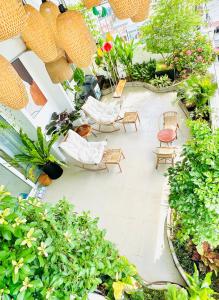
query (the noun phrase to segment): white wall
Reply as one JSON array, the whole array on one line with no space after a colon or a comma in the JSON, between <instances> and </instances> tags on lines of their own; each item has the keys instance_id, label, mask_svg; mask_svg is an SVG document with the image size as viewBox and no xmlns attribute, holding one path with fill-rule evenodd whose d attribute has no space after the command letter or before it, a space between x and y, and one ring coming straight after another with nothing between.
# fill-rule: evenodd
<instances>
[{"instance_id":1,"label":"white wall","mask_svg":"<svg viewBox=\"0 0 219 300\"><path fill-rule=\"evenodd\" d=\"M12 62L15 59L19 57L21 61L39 87L46 97L48 101L46 105L42 109L35 119L34 119L27 113L25 109L17 111L4 106L0 104L0 114L11 124L18 130L21 128L29 134L33 139L36 133L36 127L39 126L44 129L48 123L53 112L61 112L65 110L69 111L73 110L74 106L71 99L67 95L63 89L61 84L53 84L46 70L43 62L31 51L25 51L26 49L25 45L21 39L18 37L0 43L0 55L2 55L10 61ZM63 156L58 149L57 144L54 150L61 159L63 159Z\"/></svg>"}]
</instances>

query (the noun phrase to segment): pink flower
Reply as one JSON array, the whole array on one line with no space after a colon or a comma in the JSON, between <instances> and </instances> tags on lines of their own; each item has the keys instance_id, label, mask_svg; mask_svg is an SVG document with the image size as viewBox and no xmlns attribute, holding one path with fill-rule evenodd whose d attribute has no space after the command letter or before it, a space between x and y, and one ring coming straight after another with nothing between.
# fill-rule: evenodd
<instances>
[{"instance_id":1,"label":"pink flower","mask_svg":"<svg viewBox=\"0 0 219 300\"><path fill-rule=\"evenodd\" d=\"M197 49L198 52L202 52L203 50L201 47Z\"/></svg>"},{"instance_id":2,"label":"pink flower","mask_svg":"<svg viewBox=\"0 0 219 300\"><path fill-rule=\"evenodd\" d=\"M190 55L188 56L192 55L192 50L187 50L186 53L186 55Z\"/></svg>"},{"instance_id":3,"label":"pink flower","mask_svg":"<svg viewBox=\"0 0 219 300\"><path fill-rule=\"evenodd\" d=\"M201 56L197 56L197 61L202 61L203 59L204 58L200 55Z\"/></svg>"}]
</instances>

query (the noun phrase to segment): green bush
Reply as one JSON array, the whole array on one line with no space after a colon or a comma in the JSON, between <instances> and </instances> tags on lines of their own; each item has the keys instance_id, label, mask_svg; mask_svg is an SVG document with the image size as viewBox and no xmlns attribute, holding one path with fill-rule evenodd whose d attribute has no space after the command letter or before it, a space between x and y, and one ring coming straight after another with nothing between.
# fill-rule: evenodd
<instances>
[{"instance_id":1,"label":"green bush","mask_svg":"<svg viewBox=\"0 0 219 300\"><path fill-rule=\"evenodd\" d=\"M179 236L183 242L191 238L195 245L201 246L204 241L208 242L214 248L219 245L219 235L217 234L219 226L218 210L219 188L219 130L212 132L207 122L199 121L189 121L189 125L193 138L184 145L182 155L182 160L177 163L175 167L169 169L169 174L170 194L169 199L170 207L176 211L178 220L180 225Z\"/></svg>"},{"instance_id":2,"label":"green bush","mask_svg":"<svg viewBox=\"0 0 219 300\"><path fill-rule=\"evenodd\" d=\"M129 67L128 73L131 79L137 81L149 82L149 81L155 77L156 65L156 60L152 59L149 60L151 61L141 63L137 63Z\"/></svg>"},{"instance_id":3,"label":"green bush","mask_svg":"<svg viewBox=\"0 0 219 300\"><path fill-rule=\"evenodd\" d=\"M75 299L87 300L87 294L95 290L105 276L110 278L114 281L136 274L136 269L124 258L119 256L117 251L113 244L104 239L105 233L97 227L98 219L92 219L88 213L76 214L71 206L67 201L63 200L59 202L54 206L41 202L36 199L25 200L13 197L1 187L0 192L0 293L1 299L7 300L11 299L24 300L36 299L40 300L47 299L51 300L60 299L71 299L70 294Z\"/></svg>"},{"instance_id":4,"label":"green bush","mask_svg":"<svg viewBox=\"0 0 219 300\"><path fill-rule=\"evenodd\" d=\"M159 88L166 87L172 85L172 82L168 76L169 75L164 75L159 77L155 75L155 78L150 80L150 84L154 85L154 86Z\"/></svg>"}]
</instances>

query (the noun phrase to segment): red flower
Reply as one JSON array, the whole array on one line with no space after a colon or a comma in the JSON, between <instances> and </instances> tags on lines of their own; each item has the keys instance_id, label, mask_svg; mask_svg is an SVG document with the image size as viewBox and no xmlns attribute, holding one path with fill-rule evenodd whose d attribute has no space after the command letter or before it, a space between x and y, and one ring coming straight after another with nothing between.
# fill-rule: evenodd
<instances>
[{"instance_id":1,"label":"red flower","mask_svg":"<svg viewBox=\"0 0 219 300\"><path fill-rule=\"evenodd\" d=\"M203 50L201 47L197 49L198 52L202 52Z\"/></svg>"},{"instance_id":2,"label":"red flower","mask_svg":"<svg viewBox=\"0 0 219 300\"><path fill-rule=\"evenodd\" d=\"M112 49L112 44L109 42L105 42L103 46L103 48L106 52L110 52Z\"/></svg>"}]
</instances>

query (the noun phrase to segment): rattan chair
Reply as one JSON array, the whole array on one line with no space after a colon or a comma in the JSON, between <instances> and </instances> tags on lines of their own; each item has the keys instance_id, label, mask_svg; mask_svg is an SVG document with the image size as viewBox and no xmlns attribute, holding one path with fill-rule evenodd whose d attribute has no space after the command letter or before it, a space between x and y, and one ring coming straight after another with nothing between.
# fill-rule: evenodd
<instances>
[{"instance_id":1,"label":"rattan chair","mask_svg":"<svg viewBox=\"0 0 219 300\"><path fill-rule=\"evenodd\" d=\"M177 148L173 147L158 147L154 153L156 154L156 169L158 169L159 164L172 164L170 165L174 166L176 154L175 149Z\"/></svg>"},{"instance_id":2,"label":"rattan chair","mask_svg":"<svg viewBox=\"0 0 219 300\"><path fill-rule=\"evenodd\" d=\"M178 121L177 118L177 112L173 111L167 111L169 112L164 112L163 115L163 129L171 129L175 131L176 133L176 138L177 136L177 130L179 127Z\"/></svg>"}]
</instances>

